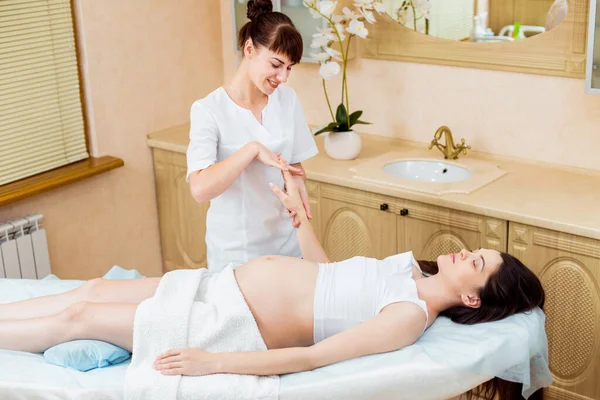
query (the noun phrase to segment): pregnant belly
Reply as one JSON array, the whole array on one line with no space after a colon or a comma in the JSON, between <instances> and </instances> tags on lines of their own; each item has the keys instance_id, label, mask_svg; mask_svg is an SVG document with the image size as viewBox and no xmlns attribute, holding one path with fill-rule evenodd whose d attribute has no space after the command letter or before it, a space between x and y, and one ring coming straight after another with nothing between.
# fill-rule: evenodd
<instances>
[{"instance_id":1,"label":"pregnant belly","mask_svg":"<svg viewBox=\"0 0 600 400\"><path fill-rule=\"evenodd\" d=\"M264 341L268 348L278 348L304 346L309 346L313 344L313 310L315 285L318 272L318 264L308 261L290 257L267 256L258 258L238 268L235 272L239 287L256 321Z\"/></svg>"}]
</instances>

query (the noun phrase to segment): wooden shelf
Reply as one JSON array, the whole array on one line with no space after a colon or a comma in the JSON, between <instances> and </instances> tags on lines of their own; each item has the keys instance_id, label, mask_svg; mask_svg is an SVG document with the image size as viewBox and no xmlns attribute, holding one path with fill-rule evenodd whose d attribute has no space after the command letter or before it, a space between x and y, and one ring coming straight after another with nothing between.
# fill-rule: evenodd
<instances>
[{"instance_id":1,"label":"wooden shelf","mask_svg":"<svg viewBox=\"0 0 600 400\"><path fill-rule=\"evenodd\" d=\"M13 202L59 187L121 167L124 165L123 160L112 156L105 156L97 158L93 157L24 179L11 183L0 186L0 207Z\"/></svg>"}]
</instances>

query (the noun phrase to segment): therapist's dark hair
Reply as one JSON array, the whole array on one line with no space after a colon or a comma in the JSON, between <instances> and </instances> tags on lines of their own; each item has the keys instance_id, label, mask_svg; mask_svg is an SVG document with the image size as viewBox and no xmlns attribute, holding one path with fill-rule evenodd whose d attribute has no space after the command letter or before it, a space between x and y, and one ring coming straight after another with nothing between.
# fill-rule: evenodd
<instances>
[{"instance_id":1,"label":"therapist's dark hair","mask_svg":"<svg viewBox=\"0 0 600 400\"><path fill-rule=\"evenodd\" d=\"M257 49L263 47L277 53L282 54L289 58L292 63L298 63L302 57L303 51L303 42L302 37L290 18L284 14L279 12L272 12L273 5L271 0L250 0L247 5L247 16L250 21L245 24L240 30L238 34L238 46L241 50L249 38Z\"/></svg>"},{"instance_id":2,"label":"therapist's dark hair","mask_svg":"<svg viewBox=\"0 0 600 400\"><path fill-rule=\"evenodd\" d=\"M545 293L539 278L517 258L509 254L501 252L502 264L488 279L485 285L480 289L479 294L481 302L480 308L472 308L464 306L453 307L443 311L440 315L448 317L454 322L462 324L472 324L497 321L520 312L526 312L538 307L543 309L545 298ZM522 384L502 380L498 378L494 378L467 394L467 398L471 399L473 395L487 399L498 398L502 400L507 399L522 399L521 392ZM424 272L431 275L436 274L439 269L436 261L418 261L419 265ZM528 398L531 400L543 399L543 392L541 389Z\"/></svg>"}]
</instances>

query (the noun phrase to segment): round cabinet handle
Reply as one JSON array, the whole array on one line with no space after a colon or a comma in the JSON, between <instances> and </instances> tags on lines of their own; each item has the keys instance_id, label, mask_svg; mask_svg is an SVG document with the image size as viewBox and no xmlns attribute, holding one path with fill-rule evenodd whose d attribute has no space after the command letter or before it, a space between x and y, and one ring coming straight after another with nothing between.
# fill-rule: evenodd
<instances>
[{"instance_id":1,"label":"round cabinet handle","mask_svg":"<svg viewBox=\"0 0 600 400\"><path fill-rule=\"evenodd\" d=\"M404 208L401 211L400 209L400 214L401 216L405 216L408 215L409 211L408 209Z\"/></svg>"},{"instance_id":2,"label":"round cabinet handle","mask_svg":"<svg viewBox=\"0 0 600 400\"><path fill-rule=\"evenodd\" d=\"M389 205L387 203L384 203L380 204L380 210L385 211L387 211L389 209Z\"/></svg>"}]
</instances>

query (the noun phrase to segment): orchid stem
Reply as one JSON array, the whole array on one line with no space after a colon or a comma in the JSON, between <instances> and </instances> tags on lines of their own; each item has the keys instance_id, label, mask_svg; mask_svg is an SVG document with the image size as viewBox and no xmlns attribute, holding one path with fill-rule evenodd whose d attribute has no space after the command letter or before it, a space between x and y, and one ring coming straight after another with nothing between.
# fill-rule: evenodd
<instances>
[{"instance_id":1,"label":"orchid stem","mask_svg":"<svg viewBox=\"0 0 600 400\"><path fill-rule=\"evenodd\" d=\"M327 92L325 79L322 79L322 83L325 96L330 114L334 123L336 120L332 111L332 110L328 94Z\"/></svg>"}]
</instances>

